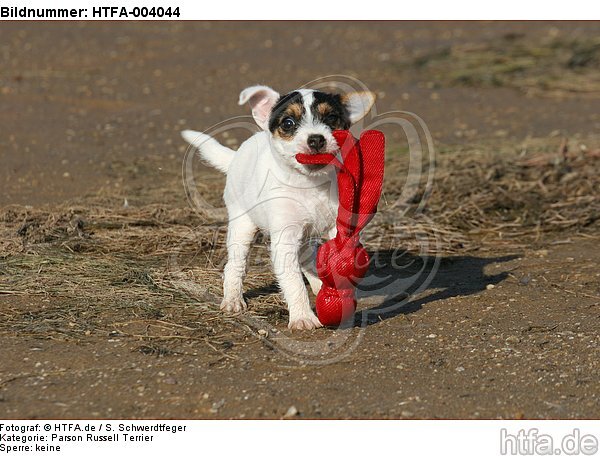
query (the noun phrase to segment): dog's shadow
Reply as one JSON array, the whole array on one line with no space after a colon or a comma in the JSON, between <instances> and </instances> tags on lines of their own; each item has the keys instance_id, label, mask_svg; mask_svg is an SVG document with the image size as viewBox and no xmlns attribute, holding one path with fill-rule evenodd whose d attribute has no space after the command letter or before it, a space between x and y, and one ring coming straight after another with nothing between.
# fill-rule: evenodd
<instances>
[{"instance_id":1,"label":"dog's shadow","mask_svg":"<svg viewBox=\"0 0 600 456\"><path fill-rule=\"evenodd\" d=\"M490 275L485 272L486 266L506 262L518 258L517 254L498 257L452 256L420 256L401 250L384 250L370 252L371 262L368 273L358 286L356 295L361 309L355 313L354 326L365 326L375 324L402 314L407 314L419 311L427 303L458 296L467 296L485 290L488 285L496 285L509 277L506 271ZM276 282L249 290L245 294L246 298L251 299L279 292Z\"/></svg>"},{"instance_id":2,"label":"dog's shadow","mask_svg":"<svg viewBox=\"0 0 600 456\"><path fill-rule=\"evenodd\" d=\"M371 252L371 264L368 274L358 286L357 297L362 306L369 305L369 301L377 301L375 305L355 312L354 326L371 325L402 314L407 314L419 311L425 304L440 300L458 296L467 296L485 290L488 285L496 285L508 277L508 271L490 275L485 272L486 266L505 262L517 259L517 254L498 257L452 256L442 257L418 256L405 251L394 250Z\"/></svg>"}]
</instances>

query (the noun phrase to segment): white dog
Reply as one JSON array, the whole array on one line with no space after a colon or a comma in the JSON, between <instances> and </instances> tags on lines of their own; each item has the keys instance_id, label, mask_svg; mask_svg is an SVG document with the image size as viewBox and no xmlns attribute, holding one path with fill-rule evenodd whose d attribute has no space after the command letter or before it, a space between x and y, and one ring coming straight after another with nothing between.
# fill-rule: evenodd
<instances>
[{"instance_id":1,"label":"white dog","mask_svg":"<svg viewBox=\"0 0 600 456\"><path fill-rule=\"evenodd\" d=\"M250 245L258 229L270 234L273 268L289 310L289 329L312 329L322 326L311 308L309 297L303 279L303 272L315 295L322 286L314 268L314 255L305 255L307 249L314 252L315 246L311 240L335 236L335 223L338 205L335 171L332 166L302 165L294 159L297 153L338 153L338 147L331 131L338 129L347 129L366 114L373 105L375 97L371 92L356 92L342 95L302 89L282 95L267 86L254 86L241 91L239 105L249 103L255 120L263 131L256 133L242 144L237 152L225 147L203 133L187 130L181 133L184 139L199 149L202 158L219 170L227 174L224 196L229 218L227 240L228 260L224 270L223 300L220 308L226 312L239 312L246 309L243 293L243 282Z\"/></svg>"}]
</instances>

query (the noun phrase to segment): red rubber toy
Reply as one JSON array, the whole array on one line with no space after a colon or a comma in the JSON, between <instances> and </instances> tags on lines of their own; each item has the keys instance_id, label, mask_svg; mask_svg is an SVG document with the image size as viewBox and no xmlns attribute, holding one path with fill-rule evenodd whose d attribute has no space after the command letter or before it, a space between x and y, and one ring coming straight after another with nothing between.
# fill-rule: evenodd
<instances>
[{"instance_id":1,"label":"red rubber toy","mask_svg":"<svg viewBox=\"0 0 600 456\"><path fill-rule=\"evenodd\" d=\"M296 160L303 164L333 164L338 170L337 177L339 200L339 205L336 223L337 229L336 237L321 245L317 253L317 272L323 283L316 300L316 309L319 320L324 326L338 326L352 317L356 309L355 288L358 283L365 275L369 267L370 257L359 241L359 233L375 215L382 188L384 169L384 159L385 139L383 133L373 130L363 132L358 142L349 131L334 131L333 133L341 152L342 163L333 154L296 154Z\"/></svg>"}]
</instances>

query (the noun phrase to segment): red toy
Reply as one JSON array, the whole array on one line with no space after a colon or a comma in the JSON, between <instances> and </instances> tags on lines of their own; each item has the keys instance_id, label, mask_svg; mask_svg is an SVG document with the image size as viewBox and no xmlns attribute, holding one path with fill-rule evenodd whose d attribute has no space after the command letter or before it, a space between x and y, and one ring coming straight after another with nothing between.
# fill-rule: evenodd
<instances>
[{"instance_id":1,"label":"red toy","mask_svg":"<svg viewBox=\"0 0 600 456\"><path fill-rule=\"evenodd\" d=\"M333 154L296 154L296 160L303 164L332 164L338 168L337 179L338 184L339 204L337 219L337 236L319 247L317 255L317 272L323 283L316 300L317 316L324 326L337 326L352 317L356 309L355 288L358 283L366 274L370 259L368 254L361 244L359 238L360 232L375 215L382 188L384 169L384 155L385 139L383 133L373 130L363 132L358 142L349 131L334 131L333 133L341 152L343 164Z\"/></svg>"}]
</instances>

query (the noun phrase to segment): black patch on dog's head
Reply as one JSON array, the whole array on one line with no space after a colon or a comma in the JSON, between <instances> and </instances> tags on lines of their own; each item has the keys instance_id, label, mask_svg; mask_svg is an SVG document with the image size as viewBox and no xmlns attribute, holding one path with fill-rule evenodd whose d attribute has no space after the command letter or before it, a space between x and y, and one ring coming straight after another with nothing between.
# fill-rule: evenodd
<instances>
[{"instance_id":1,"label":"black patch on dog's head","mask_svg":"<svg viewBox=\"0 0 600 456\"><path fill-rule=\"evenodd\" d=\"M287 137L293 136L295 129L292 131L283 131L281 127L282 122L287 118L290 117L295 121L298 127L305 112L302 95L299 92L295 91L284 95L282 95L272 109L269 121L269 129L272 134Z\"/></svg>"},{"instance_id":2,"label":"black patch on dog's head","mask_svg":"<svg viewBox=\"0 0 600 456\"><path fill-rule=\"evenodd\" d=\"M314 100L311 106L311 111L315 119L319 120L333 130L344 130L349 128L351 124L349 118L349 114L344 102L343 95L320 92L313 92Z\"/></svg>"}]
</instances>

